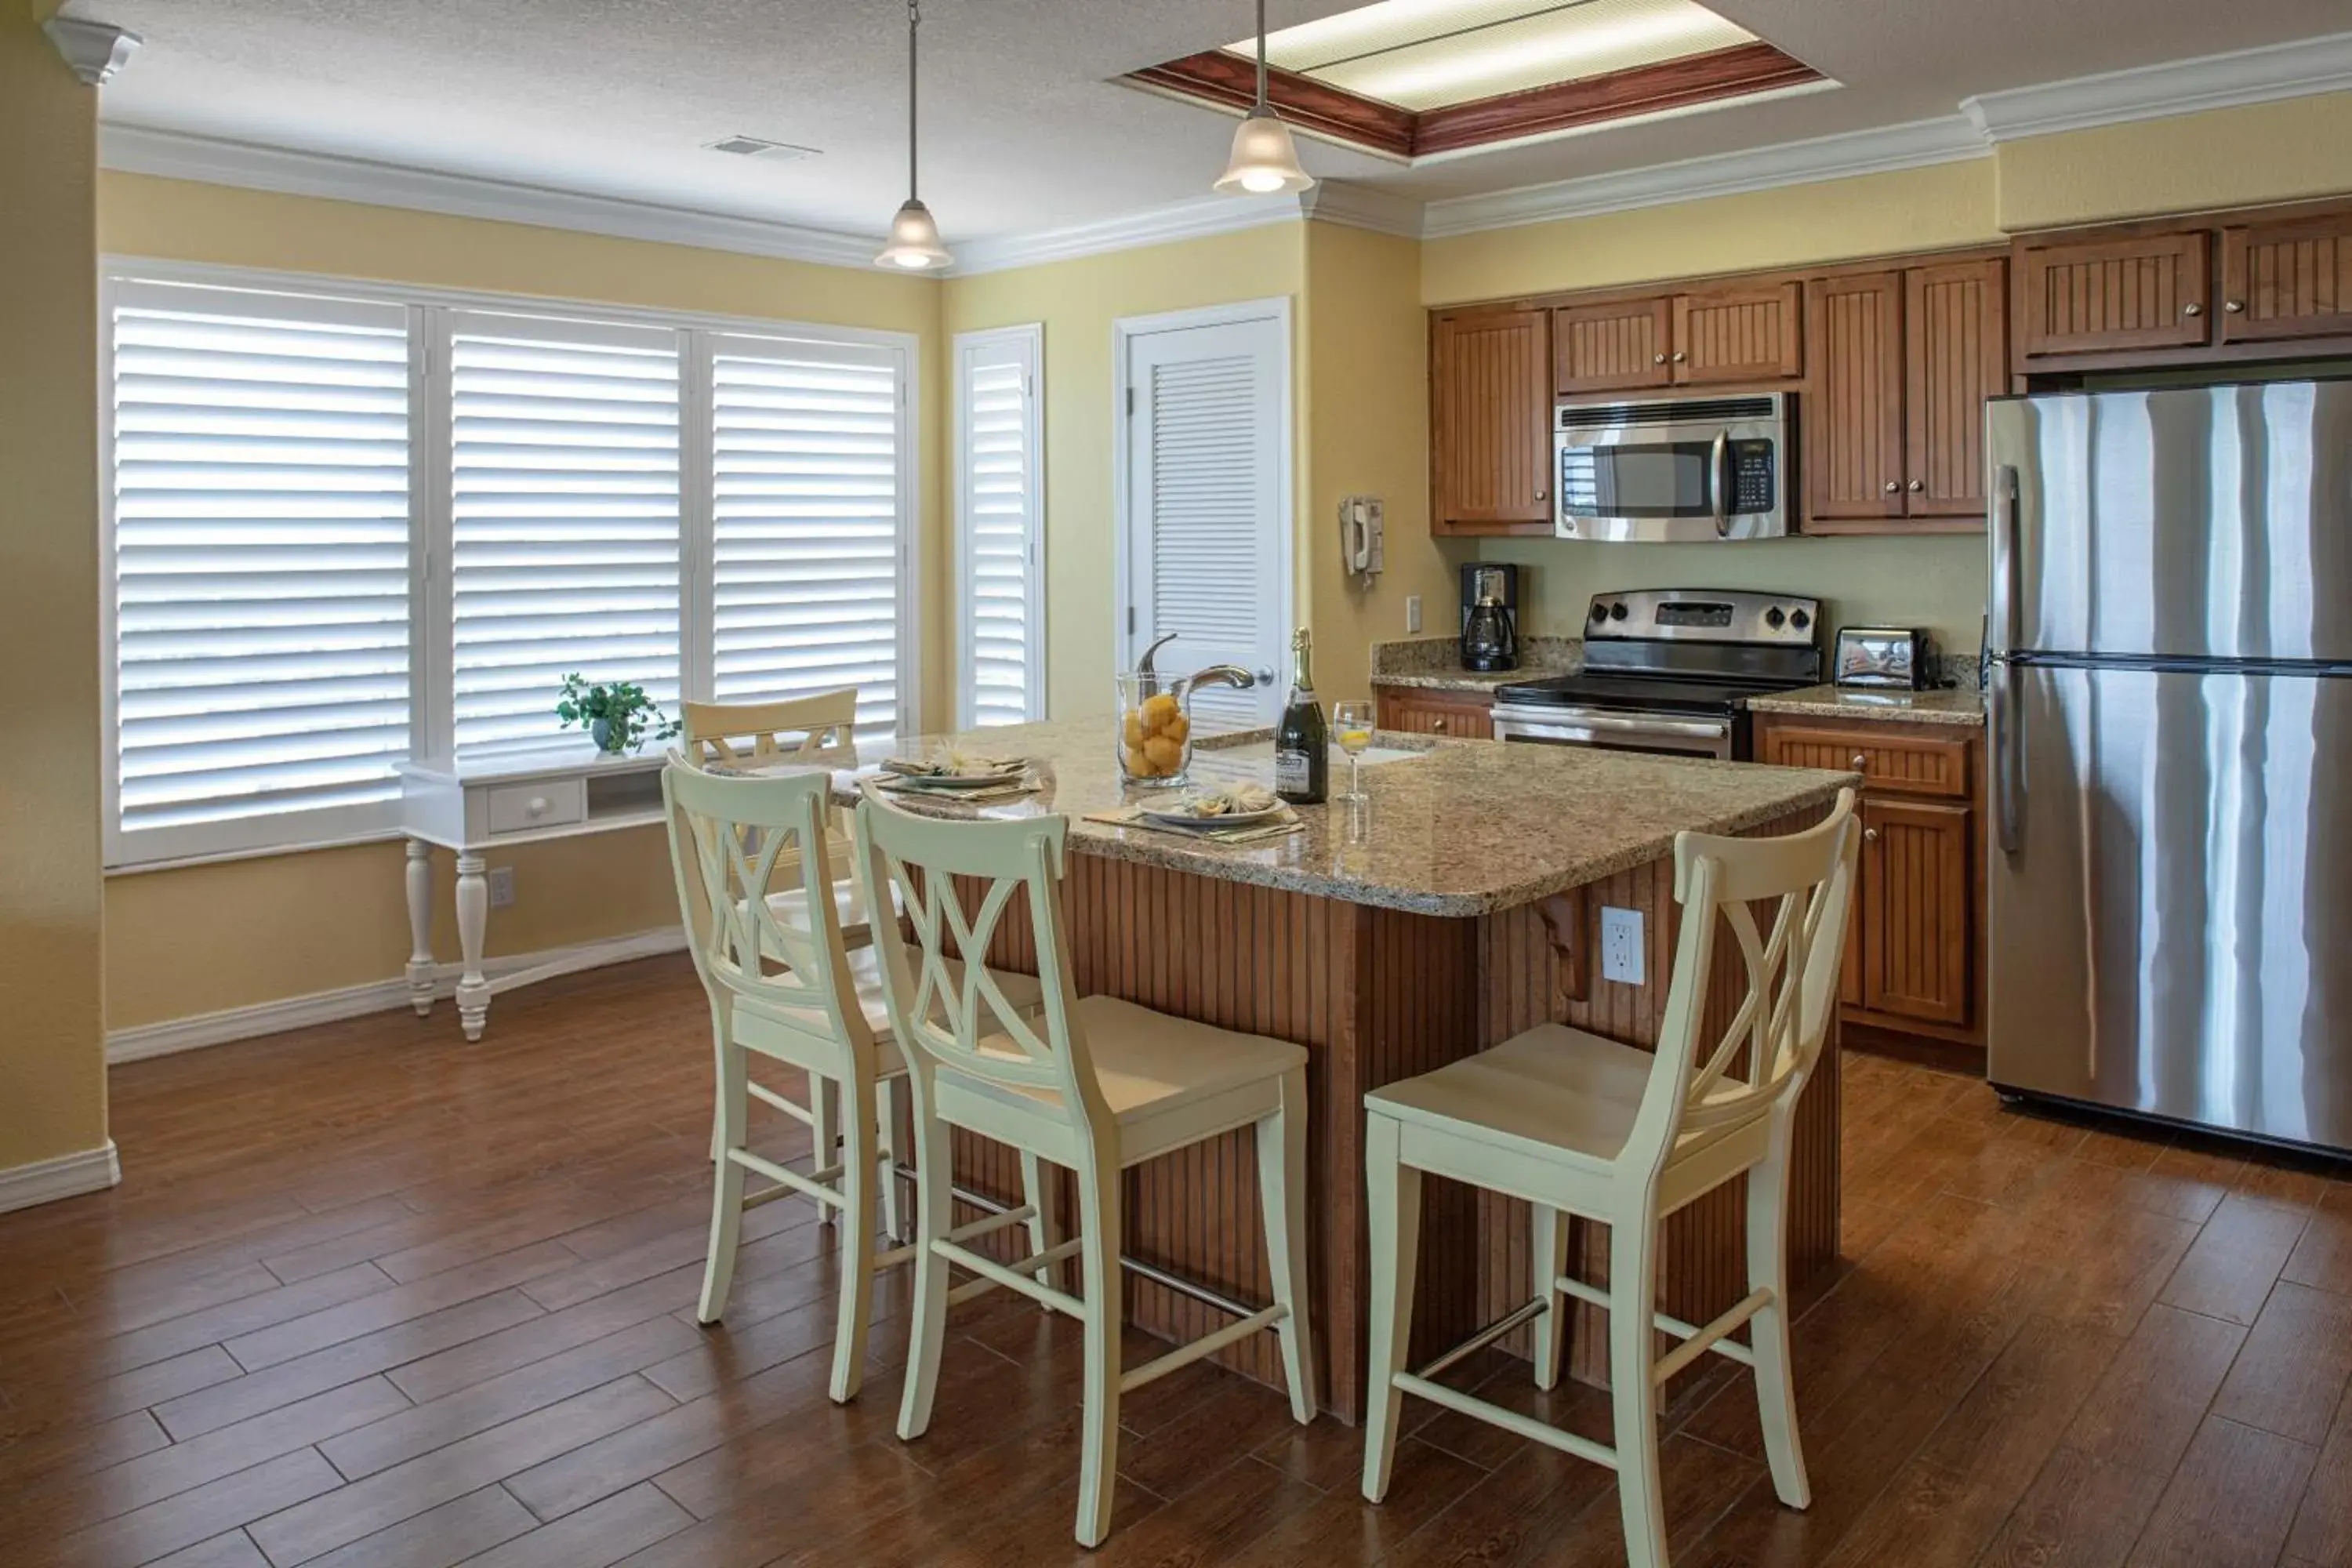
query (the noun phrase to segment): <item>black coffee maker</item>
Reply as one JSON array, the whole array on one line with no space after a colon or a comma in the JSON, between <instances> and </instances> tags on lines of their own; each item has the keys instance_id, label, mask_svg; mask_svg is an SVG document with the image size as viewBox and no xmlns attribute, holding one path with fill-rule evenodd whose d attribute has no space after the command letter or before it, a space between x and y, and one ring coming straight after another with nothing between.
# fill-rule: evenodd
<instances>
[{"instance_id":1,"label":"black coffee maker","mask_svg":"<svg viewBox=\"0 0 2352 1568\"><path fill-rule=\"evenodd\" d=\"M1460 661L1464 668L1475 671L1509 671L1519 666L1517 625L1518 599L1518 568L1514 564L1473 563L1461 566Z\"/></svg>"}]
</instances>

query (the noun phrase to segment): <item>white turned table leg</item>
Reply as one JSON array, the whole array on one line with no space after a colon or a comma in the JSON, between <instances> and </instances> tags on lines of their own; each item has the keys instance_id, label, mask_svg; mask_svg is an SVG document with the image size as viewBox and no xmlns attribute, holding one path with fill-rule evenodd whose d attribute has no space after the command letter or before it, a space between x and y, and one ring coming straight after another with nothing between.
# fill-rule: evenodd
<instances>
[{"instance_id":1,"label":"white turned table leg","mask_svg":"<svg viewBox=\"0 0 2352 1568\"><path fill-rule=\"evenodd\" d=\"M429 1014L434 997L435 968L430 943L431 845L422 840L413 838L406 840L405 896L412 946L405 970L406 984L415 1011L421 1017Z\"/></svg>"},{"instance_id":2,"label":"white turned table leg","mask_svg":"<svg viewBox=\"0 0 2352 1568\"><path fill-rule=\"evenodd\" d=\"M482 966L488 904L484 859L478 855L460 854L457 860L456 909L463 966L455 994L464 1033L468 1041L478 1041L484 1033L490 995Z\"/></svg>"}]
</instances>

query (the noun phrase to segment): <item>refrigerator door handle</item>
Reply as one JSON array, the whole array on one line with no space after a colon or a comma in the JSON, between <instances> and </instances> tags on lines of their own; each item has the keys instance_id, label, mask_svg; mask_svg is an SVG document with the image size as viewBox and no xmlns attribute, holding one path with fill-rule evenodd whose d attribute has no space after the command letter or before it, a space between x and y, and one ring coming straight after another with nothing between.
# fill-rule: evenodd
<instances>
[{"instance_id":1,"label":"refrigerator door handle","mask_svg":"<svg viewBox=\"0 0 2352 1568\"><path fill-rule=\"evenodd\" d=\"M2018 647L2019 568L2020 470L2015 466L2002 465L1994 470L1993 508L1990 521L1990 619L1995 656L2009 653Z\"/></svg>"},{"instance_id":2,"label":"refrigerator door handle","mask_svg":"<svg viewBox=\"0 0 2352 1568\"><path fill-rule=\"evenodd\" d=\"M1997 841L2001 853L2013 858L2021 852L2023 829L2022 814L2023 787L2019 728L2013 710L2018 669L2005 658L1992 662L1987 691L1987 717L1991 762L1991 794Z\"/></svg>"}]
</instances>

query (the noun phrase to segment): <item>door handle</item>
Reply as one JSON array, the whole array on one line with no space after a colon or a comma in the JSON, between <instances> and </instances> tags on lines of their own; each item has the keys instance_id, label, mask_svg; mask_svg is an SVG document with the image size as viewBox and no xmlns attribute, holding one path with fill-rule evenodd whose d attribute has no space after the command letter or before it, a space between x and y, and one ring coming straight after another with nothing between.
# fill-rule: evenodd
<instances>
[{"instance_id":1,"label":"door handle","mask_svg":"<svg viewBox=\"0 0 2352 1568\"><path fill-rule=\"evenodd\" d=\"M1991 523L1990 621L1996 641L1993 652L2006 654L2017 647L2019 634L2017 629L2019 556L2020 472L2015 467L2004 465L1996 470Z\"/></svg>"},{"instance_id":2,"label":"door handle","mask_svg":"<svg viewBox=\"0 0 2352 1568\"><path fill-rule=\"evenodd\" d=\"M1727 426L1718 432L1711 445L1709 466L1709 496L1716 531L1719 539L1728 536L1730 486L1725 472L1728 459L1730 434Z\"/></svg>"},{"instance_id":3,"label":"door handle","mask_svg":"<svg viewBox=\"0 0 2352 1568\"><path fill-rule=\"evenodd\" d=\"M2021 759L2014 711L2016 668L2005 659L1995 661L1987 688L1987 711L1989 742L1992 754L1991 795L1997 841L2003 855L2014 857L2021 852L2023 829Z\"/></svg>"}]
</instances>

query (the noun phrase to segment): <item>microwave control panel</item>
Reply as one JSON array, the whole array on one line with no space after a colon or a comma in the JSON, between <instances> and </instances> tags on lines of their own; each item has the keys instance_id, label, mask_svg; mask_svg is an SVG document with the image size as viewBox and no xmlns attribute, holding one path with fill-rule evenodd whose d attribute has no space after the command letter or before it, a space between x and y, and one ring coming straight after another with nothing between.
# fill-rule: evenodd
<instances>
[{"instance_id":1,"label":"microwave control panel","mask_svg":"<svg viewBox=\"0 0 2352 1568\"><path fill-rule=\"evenodd\" d=\"M1769 440L1743 440L1731 442L1729 452L1733 490L1727 510L1735 515L1772 511L1776 503L1776 480L1774 443Z\"/></svg>"}]
</instances>

